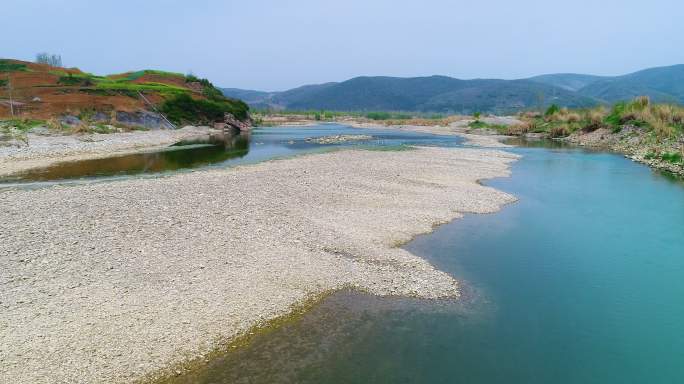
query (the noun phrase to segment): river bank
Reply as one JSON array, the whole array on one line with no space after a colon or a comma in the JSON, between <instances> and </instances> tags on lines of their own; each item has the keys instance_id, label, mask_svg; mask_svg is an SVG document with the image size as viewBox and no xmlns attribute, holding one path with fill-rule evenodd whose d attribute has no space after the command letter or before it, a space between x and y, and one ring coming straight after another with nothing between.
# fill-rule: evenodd
<instances>
[{"instance_id":1,"label":"river bank","mask_svg":"<svg viewBox=\"0 0 684 384\"><path fill-rule=\"evenodd\" d=\"M0 339L3 380L19 383L64 382L120 382L163 375L189 361L197 360L253 327L288 313L297 305L330 290L351 287L379 295L403 295L430 298L458 295L458 283L450 276L433 268L428 262L396 247L418 234L430 232L436 224L447 222L467 212L488 213L516 199L511 195L480 185L477 180L507 175L516 155L497 151L469 149L421 148L400 152L351 150L305 156L222 170L209 170L152 179L133 179L99 184L2 192L0 280L3 287L1 292Z\"/></svg>"},{"instance_id":2,"label":"river bank","mask_svg":"<svg viewBox=\"0 0 684 384\"><path fill-rule=\"evenodd\" d=\"M684 137L677 140L657 140L647 129L626 123L618 128L609 129L604 127L592 130L578 130L561 137L554 137L551 132L532 130L529 118L509 116L485 116L476 120L469 116L451 116L440 119L409 119L403 120L375 121L366 118L353 116L343 116L335 118L337 122L360 128L381 128L446 135L455 135L465 138L467 145L487 147L508 147L501 142L513 137L519 137L529 140L552 139L583 147L620 153L631 160L645 164L654 169L684 177ZM317 124L321 123L301 115L289 115L284 117L276 115L271 120L265 119L266 123L276 123L286 125L297 125Z\"/></svg>"},{"instance_id":3,"label":"river bank","mask_svg":"<svg viewBox=\"0 0 684 384\"><path fill-rule=\"evenodd\" d=\"M157 150L183 140L190 140L206 136L217 131L208 127L201 127L187 126L177 130L135 131L120 133L96 134L49 135L28 133L26 145L10 146L0 146L0 177L28 170L34 168L45 167L60 162L94 159L141 152Z\"/></svg>"}]
</instances>

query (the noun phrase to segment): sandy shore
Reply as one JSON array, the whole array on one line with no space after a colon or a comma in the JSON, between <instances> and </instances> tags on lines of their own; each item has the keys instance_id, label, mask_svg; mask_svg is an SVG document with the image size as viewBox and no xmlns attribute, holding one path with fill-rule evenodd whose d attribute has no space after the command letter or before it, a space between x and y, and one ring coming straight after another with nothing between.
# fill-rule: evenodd
<instances>
[{"instance_id":1,"label":"sandy shore","mask_svg":"<svg viewBox=\"0 0 684 384\"><path fill-rule=\"evenodd\" d=\"M0 193L0 383L118 383L166 373L170 367L205 355L232 338L265 321L288 313L296 305L327 291L349 286L382 295L409 295L430 298L459 295L457 282L422 259L395 246L467 212L494 212L515 197L477 183L478 179L506 176L515 155L494 150L423 148L405 151L343 151L299 157L222 170L209 170L151 179L136 179L88 185Z\"/></svg>"},{"instance_id":2,"label":"sandy shore","mask_svg":"<svg viewBox=\"0 0 684 384\"><path fill-rule=\"evenodd\" d=\"M59 162L99 158L158 149L185 139L204 136L216 131L207 127L196 127L189 126L176 130L135 131L126 133L49 136L29 134L28 139L29 145L20 147L10 146L0 146L0 176L8 175L14 173L24 171L31 168L47 166Z\"/></svg>"}]
</instances>

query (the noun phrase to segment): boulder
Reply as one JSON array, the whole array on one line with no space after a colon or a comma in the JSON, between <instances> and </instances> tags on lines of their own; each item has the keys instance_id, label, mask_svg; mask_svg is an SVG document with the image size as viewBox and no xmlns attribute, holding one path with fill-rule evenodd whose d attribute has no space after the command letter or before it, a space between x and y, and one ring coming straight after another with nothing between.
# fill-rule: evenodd
<instances>
[{"instance_id":1,"label":"boulder","mask_svg":"<svg viewBox=\"0 0 684 384\"><path fill-rule=\"evenodd\" d=\"M250 131L251 129L251 121L252 120L248 119L245 121L241 121L236 118L231 114L230 113L226 113L224 119L225 117L225 123L226 125L237 129L241 131Z\"/></svg>"},{"instance_id":2,"label":"boulder","mask_svg":"<svg viewBox=\"0 0 684 384\"><path fill-rule=\"evenodd\" d=\"M175 129L175 127L163 118L160 114L148 111L143 110L135 112L116 111L116 121L121 124L132 126L138 126L153 130L164 129Z\"/></svg>"}]
</instances>

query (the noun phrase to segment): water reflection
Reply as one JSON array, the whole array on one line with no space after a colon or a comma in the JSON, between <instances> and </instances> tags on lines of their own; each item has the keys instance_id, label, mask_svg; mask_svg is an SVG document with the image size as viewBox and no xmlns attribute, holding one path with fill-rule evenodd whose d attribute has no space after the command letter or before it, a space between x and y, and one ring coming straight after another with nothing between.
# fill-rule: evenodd
<instances>
[{"instance_id":1,"label":"water reflection","mask_svg":"<svg viewBox=\"0 0 684 384\"><path fill-rule=\"evenodd\" d=\"M98 159L59 163L48 167L30 170L5 179L5 181L40 181L55 180L150 173L187 169L246 156L249 151L249 144L250 138L248 134L225 132L190 141L180 142L163 151L127 155Z\"/></svg>"},{"instance_id":2,"label":"water reflection","mask_svg":"<svg viewBox=\"0 0 684 384\"><path fill-rule=\"evenodd\" d=\"M459 146L463 139L452 136L439 136L429 134L378 129L362 129L336 124L324 124L315 126L255 128L249 136L238 131L227 132L181 142L158 151L93 160L60 163L48 167L32 170L0 179L0 188L39 188L51 185L101 181L133 175L153 175L157 173L214 167L225 167L243 164L248 164L306 153L324 152L344 147L369 148L381 147L392 148L406 145L439 146ZM308 141L306 139L335 135L357 135L360 134L372 136L372 140L356 141L324 144Z\"/></svg>"}]
</instances>

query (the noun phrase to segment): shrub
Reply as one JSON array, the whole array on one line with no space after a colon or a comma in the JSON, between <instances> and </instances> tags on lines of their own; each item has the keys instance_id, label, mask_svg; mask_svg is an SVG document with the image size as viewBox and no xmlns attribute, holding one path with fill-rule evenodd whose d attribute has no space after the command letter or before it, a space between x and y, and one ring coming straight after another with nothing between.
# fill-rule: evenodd
<instances>
[{"instance_id":1,"label":"shrub","mask_svg":"<svg viewBox=\"0 0 684 384\"><path fill-rule=\"evenodd\" d=\"M225 113L230 113L238 119L243 120L248 119L248 106L242 101L226 98L222 101L210 100L199 100L193 99L188 93L181 93L165 101L161 106L160 110L172 121L177 124L188 123L204 123L208 124L219 121L223 121Z\"/></svg>"},{"instance_id":2,"label":"shrub","mask_svg":"<svg viewBox=\"0 0 684 384\"><path fill-rule=\"evenodd\" d=\"M627 105L625 102L619 102L614 104L610 113L604 118L604 122L610 125L615 126L622 124L623 115L626 109Z\"/></svg>"},{"instance_id":3,"label":"shrub","mask_svg":"<svg viewBox=\"0 0 684 384\"><path fill-rule=\"evenodd\" d=\"M661 155L661 159L668 162L673 163L682 163L682 158L683 160L682 154L678 152L673 152L671 153L665 153Z\"/></svg>"},{"instance_id":4,"label":"shrub","mask_svg":"<svg viewBox=\"0 0 684 384\"><path fill-rule=\"evenodd\" d=\"M73 76L70 72L67 76L62 76L58 79L58 83L60 84L72 86L77 85L86 86L90 86L94 85L90 78L86 76Z\"/></svg>"},{"instance_id":5,"label":"shrub","mask_svg":"<svg viewBox=\"0 0 684 384\"><path fill-rule=\"evenodd\" d=\"M560 107L558 105L554 104L550 105L544 114L544 115L548 117L557 113L560 111Z\"/></svg>"}]
</instances>

